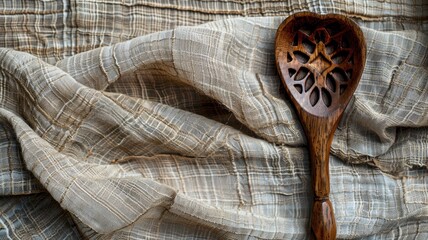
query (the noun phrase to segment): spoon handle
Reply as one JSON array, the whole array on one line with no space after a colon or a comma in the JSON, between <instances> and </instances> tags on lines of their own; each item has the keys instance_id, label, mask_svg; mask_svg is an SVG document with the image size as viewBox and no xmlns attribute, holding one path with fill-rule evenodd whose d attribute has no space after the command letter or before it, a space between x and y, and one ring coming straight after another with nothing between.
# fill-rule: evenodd
<instances>
[{"instance_id":1,"label":"spoon handle","mask_svg":"<svg viewBox=\"0 0 428 240\"><path fill-rule=\"evenodd\" d=\"M305 131L308 138L311 163L312 184L314 195L314 199L311 218L311 239L336 239L336 224L332 204L329 199L330 188L329 165L329 153L331 144L336 126L341 115L330 118L313 118L302 120L308 124L305 128ZM306 116L303 113L303 118Z\"/></svg>"},{"instance_id":2,"label":"spoon handle","mask_svg":"<svg viewBox=\"0 0 428 240\"><path fill-rule=\"evenodd\" d=\"M314 193L314 200L312 209L311 224L311 239L336 239L336 222L334 216L333 207L329 199L330 189L329 159L330 153L330 148L336 128L342 115L341 111L328 117L316 117L298 108L300 119L303 124L303 128L308 139L311 163L312 185Z\"/></svg>"}]
</instances>

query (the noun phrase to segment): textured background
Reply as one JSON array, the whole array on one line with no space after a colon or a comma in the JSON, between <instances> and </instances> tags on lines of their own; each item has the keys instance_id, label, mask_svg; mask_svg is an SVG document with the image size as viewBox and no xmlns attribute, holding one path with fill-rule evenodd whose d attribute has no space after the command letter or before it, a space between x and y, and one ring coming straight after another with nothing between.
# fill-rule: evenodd
<instances>
[{"instance_id":1,"label":"textured background","mask_svg":"<svg viewBox=\"0 0 428 240\"><path fill-rule=\"evenodd\" d=\"M358 88L335 134L330 157L331 192L340 238L389 239L428 239L428 34L428 3L421 1L399 1L298 1L292 2L268 1L197 1L18 1L0 2L0 239L27 239L33 237L45 239L115 238L120 239L305 239L308 226L311 201L309 162L305 139L301 127L280 83L275 67L273 45L276 28L290 14L305 10L321 13L340 13L352 17L362 28L368 47L366 67Z\"/></svg>"}]
</instances>

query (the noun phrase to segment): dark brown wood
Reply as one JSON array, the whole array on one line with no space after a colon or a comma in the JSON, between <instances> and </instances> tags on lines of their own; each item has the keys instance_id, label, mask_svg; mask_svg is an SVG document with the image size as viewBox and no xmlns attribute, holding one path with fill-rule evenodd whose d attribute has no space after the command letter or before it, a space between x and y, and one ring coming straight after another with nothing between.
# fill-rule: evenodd
<instances>
[{"instance_id":1,"label":"dark brown wood","mask_svg":"<svg viewBox=\"0 0 428 240\"><path fill-rule=\"evenodd\" d=\"M364 69L366 53L366 46L363 35L359 27L351 20L344 16L335 14L320 15L307 12L290 15L279 27L276 35L275 48L276 64L287 93L294 105L298 114L308 140L311 161L312 183L314 194L314 201L311 219L311 234L314 239L336 239L336 224L333 211L333 207L329 199L330 188L329 167L329 155L331 143L336 129L344 110L352 97Z\"/></svg>"}]
</instances>

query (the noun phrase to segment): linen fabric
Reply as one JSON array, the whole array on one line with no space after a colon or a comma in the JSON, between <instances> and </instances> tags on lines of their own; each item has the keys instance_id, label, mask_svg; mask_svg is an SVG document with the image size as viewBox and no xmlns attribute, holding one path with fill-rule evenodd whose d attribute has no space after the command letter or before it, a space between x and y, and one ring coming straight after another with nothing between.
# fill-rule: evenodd
<instances>
[{"instance_id":1,"label":"linen fabric","mask_svg":"<svg viewBox=\"0 0 428 240\"><path fill-rule=\"evenodd\" d=\"M312 197L309 155L304 134L296 114L282 87L274 62L274 40L277 27L290 14L301 11L343 14L353 18L361 27L367 43L367 61L361 81L335 133L330 156L331 195L340 239L428 239L428 28L427 3L421 0L408 3L400 1L335 1L327 2L299 1L284 2L276 1L92 1L13 1L0 3L0 186L0 239L306 239L308 234Z\"/></svg>"}]
</instances>

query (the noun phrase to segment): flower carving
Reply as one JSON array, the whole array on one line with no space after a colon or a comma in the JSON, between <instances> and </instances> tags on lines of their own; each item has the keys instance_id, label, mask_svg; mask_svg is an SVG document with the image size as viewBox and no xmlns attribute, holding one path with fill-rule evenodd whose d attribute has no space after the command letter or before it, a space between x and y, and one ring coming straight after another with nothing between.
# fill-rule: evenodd
<instances>
[{"instance_id":1,"label":"flower carving","mask_svg":"<svg viewBox=\"0 0 428 240\"><path fill-rule=\"evenodd\" d=\"M353 72L353 51L350 45L350 40L346 33L346 29L344 29L338 24L333 23L312 29L304 26L297 30L292 40L292 46L287 53L288 76L298 94L307 96L309 102L312 107L322 104L327 108L337 101L346 90Z\"/></svg>"}]
</instances>

